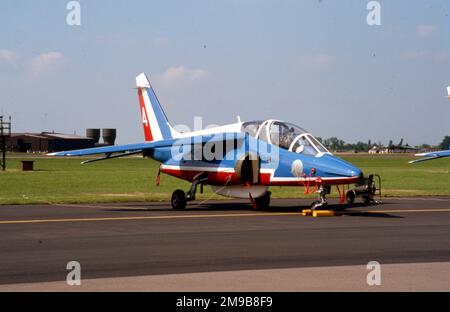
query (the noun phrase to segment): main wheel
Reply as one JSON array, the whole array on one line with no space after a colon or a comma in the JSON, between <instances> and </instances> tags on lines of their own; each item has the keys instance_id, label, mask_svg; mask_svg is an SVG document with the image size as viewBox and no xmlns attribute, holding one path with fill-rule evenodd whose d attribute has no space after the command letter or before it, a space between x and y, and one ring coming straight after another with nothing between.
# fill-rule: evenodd
<instances>
[{"instance_id":1,"label":"main wheel","mask_svg":"<svg viewBox=\"0 0 450 312\"><path fill-rule=\"evenodd\" d=\"M260 197L255 199L256 207L257 210L264 210L270 207L270 198L271 192L267 191L264 195Z\"/></svg>"},{"instance_id":2,"label":"main wheel","mask_svg":"<svg viewBox=\"0 0 450 312\"><path fill-rule=\"evenodd\" d=\"M355 200L355 193L352 191L348 191L346 194L346 202L349 204L353 204Z\"/></svg>"},{"instance_id":3,"label":"main wheel","mask_svg":"<svg viewBox=\"0 0 450 312\"><path fill-rule=\"evenodd\" d=\"M174 191L172 195L171 202L172 208L175 210L181 210L185 209L186 205L187 202L185 192L182 190L178 189Z\"/></svg>"}]
</instances>

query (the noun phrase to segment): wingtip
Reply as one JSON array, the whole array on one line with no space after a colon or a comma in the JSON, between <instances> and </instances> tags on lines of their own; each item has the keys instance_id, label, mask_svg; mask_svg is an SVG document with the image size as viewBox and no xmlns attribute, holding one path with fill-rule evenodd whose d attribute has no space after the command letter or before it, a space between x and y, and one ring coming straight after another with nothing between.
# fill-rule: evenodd
<instances>
[{"instance_id":1,"label":"wingtip","mask_svg":"<svg viewBox=\"0 0 450 312\"><path fill-rule=\"evenodd\" d=\"M65 152L51 152L53 153L48 153L45 155L50 156L73 156L69 153Z\"/></svg>"}]
</instances>

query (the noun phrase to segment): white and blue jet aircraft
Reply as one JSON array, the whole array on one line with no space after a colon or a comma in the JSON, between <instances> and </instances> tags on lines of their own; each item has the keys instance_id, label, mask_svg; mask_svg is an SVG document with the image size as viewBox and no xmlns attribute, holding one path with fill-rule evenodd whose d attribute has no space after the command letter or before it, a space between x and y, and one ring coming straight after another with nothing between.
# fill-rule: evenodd
<instances>
[{"instance_id":1,"label":"white and blue jet aircraft","mask_svg":"<svg viewBox=\"0 0 450 312\"><path fill-rule=\"evenodd\" d=\"M360 182L363 178L362 171L353 165L333 155L309 132L291 123L273 119L242 122L186 133L177 132L170 124L146 75L142 73L136 77L136 83L145 138L145 142L141 143L58 152L49 154L55 156L79 156L105 154L105 157L84 161L83 163L141 154L154 159L160 162L160 172L192 182L190 189L186 192L177 189L173 193L171 201L173 209L184 209L188 201L194 200L198 185L210 185L216 193L226 196L250 199L254 208L261 209L268 208L270 201L269 186L299 186L305 188L305 193L315 192L319 193L319 200L313 203L312 209L327 205L326 196L330 191L332 185L347 185Z\"/></svg>"}]
</instances>

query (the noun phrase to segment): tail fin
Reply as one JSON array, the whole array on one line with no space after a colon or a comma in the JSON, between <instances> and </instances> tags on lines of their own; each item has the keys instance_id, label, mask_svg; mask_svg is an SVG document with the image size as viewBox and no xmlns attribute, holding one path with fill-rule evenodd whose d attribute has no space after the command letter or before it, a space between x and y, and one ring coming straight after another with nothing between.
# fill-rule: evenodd
<instances>
[{"instance_id":1,"label":"tail fin","mask_svg":"<svg viewBox=\"0 0 450 312\"><path fill-rule=\"evenodd\" d=\"M450 101L450 86L447 87L448 98Z\"/></svg>"},{"instance_id":2,"label":"tail fin","mask_svg":"<svg viewBox=\"0 0 450 312\"><path fill-rule=\"evenodd\" d=\"M175 131L170 125L153 89L144 73L142 73L136 77L136 85L137 85L141 115L144 131L146 141L156 141L173 138Z\"/></svg>"}]
</instances>

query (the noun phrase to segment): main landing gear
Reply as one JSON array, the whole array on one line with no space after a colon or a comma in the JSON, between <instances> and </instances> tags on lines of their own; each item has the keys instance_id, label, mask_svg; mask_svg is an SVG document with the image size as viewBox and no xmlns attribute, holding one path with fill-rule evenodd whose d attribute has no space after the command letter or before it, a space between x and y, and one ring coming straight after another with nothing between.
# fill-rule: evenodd
<instances>
[{"instance_id":1,"label":"main landing gear","mask_svg":"<svg viewBox=\"0 0 450 312\"><path fill-rule=\"evenodd\" d=\"M270 204L270 197L271 193L270 191L266 191L266 193L262 196L254 199L254 206L256 210L265 210L269 208Z\"/></svg>"},{"instance_id":2,"label":"main landing gear","mask_svg":"<svg viewBox=\"0 0 450 312\"><path fill-rule=\"evenodd\" d=\"M175 210L181 210L185 209L188 201L196 200L195 199L195 197L198 184L202 184L206 182L208 178L206 172L201 172L194 177L190 188L188 192L186 194L183 190L179 189L175 190L172 195L171 202L172 208Z\"/></svg>"},{"instance_id":3,"label":"main landing gear","mask_svg":"<svg viewBox=\"0 0 450 312\"><path fill-rule=\"evenodd\" d=\"M187 202L187 200L186 195L184 191L180 189L178 189L174 191L171 198L171 204L173 209L176 210L181 210L185 209Z\"/></svg>"}]
</instances>

